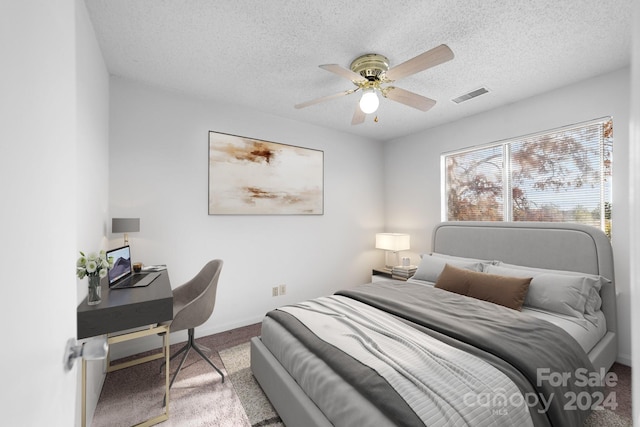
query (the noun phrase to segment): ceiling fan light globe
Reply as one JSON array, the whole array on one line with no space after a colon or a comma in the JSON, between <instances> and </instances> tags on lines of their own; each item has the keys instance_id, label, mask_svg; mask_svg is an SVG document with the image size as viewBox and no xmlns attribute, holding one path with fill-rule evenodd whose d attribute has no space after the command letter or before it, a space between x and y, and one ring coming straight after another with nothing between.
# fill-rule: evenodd
<instances>
[{"instance_id":1,"label":"ceiling fan light globe","mask_svg":"<svg viewBox=\"0 0 640 427\"><path fill-rule=\"evenodd\" d=\"M362 112L366 114L370 114L376 111L379 105L379 100L374 90L370 90L364 92L360 100L359 105Z\"/></svg>"}]
</instances>

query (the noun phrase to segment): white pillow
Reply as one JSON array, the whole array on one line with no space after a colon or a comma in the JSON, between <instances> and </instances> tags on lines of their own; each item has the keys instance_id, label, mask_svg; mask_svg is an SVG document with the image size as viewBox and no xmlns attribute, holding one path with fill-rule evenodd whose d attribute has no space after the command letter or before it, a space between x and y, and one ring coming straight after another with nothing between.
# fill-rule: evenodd
<instances>
[{"instance_id":1,"label":"white pillow","mask_svg":"<svg viewBox=\"0 0 640 427\"><path fill-rule=\"evenodd\" d=\"M478 272L482 271L482 264L479 262L471 261L462 261L442 258L428 255L424 255L421 260L415 273L412 279L415 279L435 283L437 279L447 263L459 268L463 268Z\"/></svg>"},{"instance_id":2,"label":"white pillow","mask_svg":"<svg viewBox=\"0 0 640 427\"><path fill-rule=\"evenodd\" d=\"M484 260L471 258L462 257L450 255L437 253L438 252L432 252L431 256L445 259L455 261L471 263L494 264L499 263L499 261L488 260Z\"/></svg>"},{"instance_id":3,"label":"white pillow","mask_svg":"<svg viewBox=\"0 0 640 427\"><path fill-rule=\"evenodd\" d=\"M484 271L493 274L521 277L532 277L524 305L578 318L584 318L587 302L589 301L589 316L597 310L600 289L602 284L599 276L556 270L539 269L520 266L512 266L506 267L502 265L498 266L488 265Z\"/></svg>"}]
</instances>

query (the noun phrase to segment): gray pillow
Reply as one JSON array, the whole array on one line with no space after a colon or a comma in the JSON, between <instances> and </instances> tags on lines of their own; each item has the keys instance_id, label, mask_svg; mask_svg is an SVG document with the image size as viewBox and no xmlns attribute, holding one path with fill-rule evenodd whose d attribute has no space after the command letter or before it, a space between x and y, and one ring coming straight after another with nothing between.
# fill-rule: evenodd
<instances>
[{"instance_id":1,"label":"gray pillow","mask_svg":"<svg viewBox=\"0 0 640 427\"><path fill-rule=\"evenodd\" d=\"M597 282L595 288L590 291L585 306L585 317L593 323L597 325L597 318L594 314L602 309L602 300L600 295L600 291L603 285L611 282L612 281L602 276L593 275L579 272L563 270L554 270L523 266L504 263L498 261L498 266L502 267L536 271L542 273L562 274L567 275L588 277L595 280Z\"/></svg>"},{"instance_id":2,"label":"gray pillow","mask_svg":"<svg viewBox=\"0 0 640 427\"><path fill-rule=\"evenodd\" d=\"M598 324L598 317L596 313L601 310L602 304L602 300L599 292L594 286L590 292L585 305L585 310L584 317L592 323L597 326Z\"/></svg>"},{"instance_id":3,"label":"gray pillow","mask_svg":"<svg viewBox=\"0 0 640 427\"><path fill-rule=\"evenodd\" d=\"M556 270L525 266L510 264L497 261L496 265L500 267L516 269L527 270L535 271L541 273L547 273L569 275L577 276L581 276L593 278L599 281L601 285L605 283L609 283L612 281L604 277L592 274L574 271L564 270Z\"/></svg>"},{"instance_id":4,"label":"gray pillow","mask_svg":"<svg viewBox=\"0 0 640 427\"><path fill-rule=\"evenodd\" d=\"M587 314L594 315L596 312L601 310L602 304L602 300L600 296L599 291L595 287L590 290L585 307L585 313Z\"/></svg>"},{"instance_id":5,"label":"gray pillow","mask_svg":"<svg viewBox=\"0 0 640 427\"><path fill-rule=\"evenodd\" d=\"M472 262L458 261L426 255L424 255L421 260L415 273L412 279L420 280L435 283L447 263L455 267L468 269L474 271L482 271L482 264L479 262Z\"/></svg>"},{"instance_id":6,"label":"gray pillow","mask_svg":"<svg viewBox=\"0 0 640 427\"><path fill-rule=\"evenodd\" d=\"M525 299L524 305L578 318L584 318L585 307L590 296L591 300L590 310L594 310L597 305L592 292L598 294L601 287L601 282L599 276L588 275L579 273L571 274L565 274L568 272L514 266L510 267L488 265L485 269L487 273L520 277L533 277Z\"/></svg>"}]
</instances>

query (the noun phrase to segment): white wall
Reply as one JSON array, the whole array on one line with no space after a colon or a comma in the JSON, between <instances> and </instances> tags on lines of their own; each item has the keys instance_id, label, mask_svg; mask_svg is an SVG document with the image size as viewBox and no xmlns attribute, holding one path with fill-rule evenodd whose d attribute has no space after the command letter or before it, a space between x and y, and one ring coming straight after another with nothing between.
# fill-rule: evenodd
<instances>
[{"instance_id":1,"label":"white wall","mask_svg":"<svg viewBox=\"0 0 640 427\"><path fill-rule=\"evenodd\" d=\"M629 177L629 187L631 203L630 210L630 217L636 219L640 217L640 172L638 168L640 164L640 25L635 24L633 31L631 78L631 111L630 124ZM640 225L635 221L631 221L630 225L631 255L631 305L635 307L640 306ZM632 310L632 353L634 366L640 366L640 309ZM632 369L632 403L634 424L640 425L640 369ZM640 2L635 2L634 15L636 23L640 22Z\"/></svg>"},{"instance_id":2,"label":"white wall","mask_svg":"<svg viewBox=\"0 0 640 427\"><path fill-rule=\"evenodd\" d=\"M484 113L472 116L413 135L387 142L385 146L385 170L386 228L394 231L411 233L413 262L418 263L417 254L431 251L431 230L441 219L441 189L440 154L448 151L497 141L611 115L614 122L613 189L613 219L612 240L618 297L619 360L627 365L631 363L630 307L629 303L630 283L630 242L628 230L630 225L628 180L629 174L629 96L630 80L628 68L559 89ZM481 102L481 98L467 102Z\"/></svg>"},{"instance_id":3,"label":"white wall","mask_svg":"<svg viewBox=\"0 0 640 427\"><path fill-rule=\"evenodd\" d=\"M2 381L2 425L38 426L54 424L64 426L74 425L75 416L76 371L66 372L63 368L63 357L67 339L75 336L76 292L74 274L76 243L76 180L77 176L75 19L75 1L23 0L2 1L0 7L0 55L2 62L0 85L0 179L2 242L0 253L0 268L2 272L3 302L0 319L3 326L0 374Z\"/></svg>"},{"instance_id":4,"label":"white wall","mask_svg":"<svg viewBox=\"0 0 640 427\"><path fill-rule=\"evenodd\" d=\"M84 2L79 0L76 21L77 36L76 41L77 62L78 144L77 148L78 190L77 223L78 233L77 240L78 248L86 253L107 248L107 241L109 149L109 76ZM87 296L87 279L77 279L78 304Z\"/></svg>"},{"instance_id":5,"label":"white wall","mask_svg":"<svg viewBox=\"0 0 640 427\"><path fill-rule=\"evenodd\" d=\"M133 258L146 264L167 263L173 288L180 285L197 273L207 260L219 258L225 261L219 284L216 306L211 319L196 332L201 336L261 321L265 313L276 306L330 293L338 289L370 281L371 268L381 262L382 253L373 249L375 233L383 229L383 201L382 144L353 136L222 103L198 99L113 77L111 81L110 168L109 188L110 212L111 217L140 217L141 232L129 234ZM324 216L208 216L208 134L209 130L317 149L324 151ZM287 284L287 295L273 298L270 289L279 284ZM111 247L122 244L122 235L111 235ZM177 333L171 339L186 339L186 333Z\"/></svg>"},{"instance_id":6,"label":"white wall","mask_svg":"<svg viewBox=\"0 0 640 427\"><path fill-rule=\"evenodd\" d=\"M77 196L76 217L77 243L75 257L79 255L77 251L90 252L107 248L108 191L109 139L109 76L88 15L84 1L77 0L76 25L76 37L77 135ZM105 376L102 362L89 362L87 368L87 418L91 421L101 391ZM76 426L81 424L81 369L77 369ZM77 305L87 296L87 279L76 279Z\"/></svg>"}]
</instances>

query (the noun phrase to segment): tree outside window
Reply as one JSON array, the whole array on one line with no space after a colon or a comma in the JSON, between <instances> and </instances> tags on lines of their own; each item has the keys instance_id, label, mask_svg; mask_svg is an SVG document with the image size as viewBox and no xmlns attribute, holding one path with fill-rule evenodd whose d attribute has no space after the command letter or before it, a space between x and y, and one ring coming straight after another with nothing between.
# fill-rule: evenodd
<instances>
[{"instance_id":1,"label":"tree outside window","mask_svg":"<svg viewBox=\"0 0 640 427\"><path fill-rule=\"evenodd\" d=\"M525 221L582 223L600 228L610 236L611 230L611 193L613 129L611 117L552 131L443 155L445 191L445 221Z\"/></svg>"}]
</instances>

